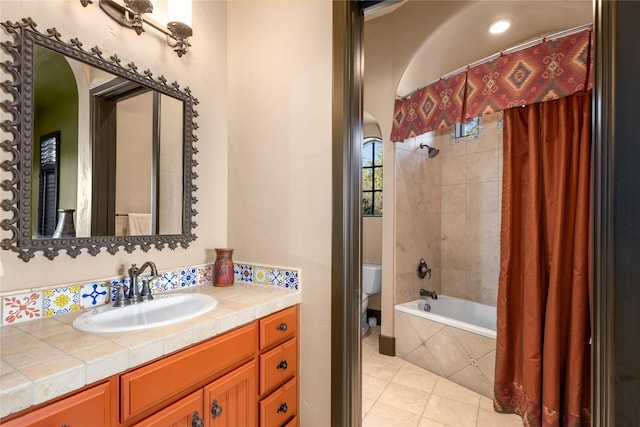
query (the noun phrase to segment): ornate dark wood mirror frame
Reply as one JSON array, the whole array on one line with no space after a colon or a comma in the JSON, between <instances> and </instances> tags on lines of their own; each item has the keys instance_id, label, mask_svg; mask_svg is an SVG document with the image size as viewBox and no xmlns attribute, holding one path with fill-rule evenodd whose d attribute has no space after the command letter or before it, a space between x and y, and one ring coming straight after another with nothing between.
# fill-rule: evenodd
<instances>
[{"instance_id":1,"label":"ornate dark wood mirror frame","mask_svg":"<svg viewBox=\"0 0 640 427\"><path fill-rule=\"evenodd\" d=\"M146 253L153 245L159 250L167 246L173 250L179 246L186 248L197 236L191 232L198 225L192 220L197 213L193 206L197 201L193 194L198 188L191 182L198 177L194 170L198 162L193 158L197 151L193 144L198 140L194 133L198 127L194 120L198 115L193 107L199 103L188 87L181 89L177 82L169 83L162 74L155 79L149 69L139 73L135 63L121 64L121 59L114 54L108 58L103 57L103 53L97 46L85 51L77 37L65 43L55 28L47 29L45 33L39 32L32 18L24 18L19 23L4 22L0 24L13 40L0 43L3 50L13 58L13 62L3 61L0 65L14 80L0 82L0 87L10 96L0 104L3 110L11 115L13 119L3 121L0 126L13 139L2 139L0 147L12 155L1 163L2 169L12 175L11 179L5 179L0 184L2 189L11 193L11 198L2 200L0 207L12 214L12 218L4 219L0 224L3 229L11 232L13 237L1 239L1 248L19 253L18 257L28 262L39 250L49 259L55 258L61 250L66 250L67 254L74 258L84 249L94 257L104 248L113 255L121 248L130 253L139 246ZM33 59L34 43L96 67L182 101L184 105L183 130L183 186L182 209L182 234L130 236L107 236L64 238L32 238L31 208L33 203L31 190L32 176L33 138Z\"/></svg>"}]
</instances>

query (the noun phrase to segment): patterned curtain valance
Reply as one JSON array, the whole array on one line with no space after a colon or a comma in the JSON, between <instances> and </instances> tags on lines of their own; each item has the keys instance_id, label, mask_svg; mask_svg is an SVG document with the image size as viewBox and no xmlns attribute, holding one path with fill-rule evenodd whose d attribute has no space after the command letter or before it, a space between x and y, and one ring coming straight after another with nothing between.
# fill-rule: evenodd
<instances>
[{"instance_id":1,"label":"patterned curtain valance","mask_svg":"<svg viewBox=\"0 0 640 427\"><path fill-rule=\"evenodd\" d=\"M460 122L462 118L466 83L466 71L446 79L442 79L413 93L410 97L400 100L396 100L395 106L391 140L395 142L426 133L436 129L449 126L456 122Z\"/></svg>"},{"instance_id":2,"label":"patterned curtain valance","mask_svg":"<svg viewBox=\"0 0 640 427\"><path fill-rule=\"evenodd\" d=\"M563 37L546 41L525 49L502 55L498 58L476 66L447 79L442 79L413 93L408 97L396 100L391 141L397 142L441 128L451 126L457 122L519 106L562 98L591 88L592 71L591 50L591 28Z\"/></svg>"}]
</instances>

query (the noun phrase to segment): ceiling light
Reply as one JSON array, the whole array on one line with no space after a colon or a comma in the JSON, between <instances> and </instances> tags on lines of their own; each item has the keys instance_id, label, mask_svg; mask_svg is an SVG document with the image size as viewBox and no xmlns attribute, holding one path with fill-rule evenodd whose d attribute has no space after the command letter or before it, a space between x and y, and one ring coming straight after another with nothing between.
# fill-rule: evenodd
<instances>
[{"instance_id":1,"label":"ceiling light","mask_svg":"<svg viewBox=\"0 0 640 427\"><path fill-rule=\"evenodd\" d=\"M511 25L511 20L502 19L494 22L493 22L489 28L489 32L493 34L499 34L505 32Z\"/></svg>"}]
</instances>

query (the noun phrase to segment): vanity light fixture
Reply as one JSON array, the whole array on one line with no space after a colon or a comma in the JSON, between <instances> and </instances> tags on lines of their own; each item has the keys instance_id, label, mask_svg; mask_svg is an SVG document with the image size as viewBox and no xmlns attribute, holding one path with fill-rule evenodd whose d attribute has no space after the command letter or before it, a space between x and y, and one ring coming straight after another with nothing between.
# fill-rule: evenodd
<instances>
[{"instance_id":1,"label":"vanity light fixture","mask_svg":"<svg viewBox=\"0 0 640 427\"><path fill-rule=\"evenodd\" d=\"M507 19L501 19L492 23L489 28L489 32L493 34L499 34L504 32L509 29L511 25L511 21Z\"/></svg>"},{"instance_id":2,"label":"vanity light fixture","mask_svg":"<svg viewBox=\"0 0 640 427\"><path fill-rule=\"evenodd\" d=\"M145 31L144 26L145 24L165 34L167 40L167 44L181 57L188 52L190 46L189 39L194 33L190 25L180 20L173 20L169 21L166 27L147 15L153 12L153 5L151 0L99 0L99 7L110 17L121 25L131 28L139 35ZM190 16L191 6L190 1L186 2L184 0L181 4L183 10L187 9ZM92 0L80 0L82 6L86 7L94 1Z\"/></svg>"}]
</instances>

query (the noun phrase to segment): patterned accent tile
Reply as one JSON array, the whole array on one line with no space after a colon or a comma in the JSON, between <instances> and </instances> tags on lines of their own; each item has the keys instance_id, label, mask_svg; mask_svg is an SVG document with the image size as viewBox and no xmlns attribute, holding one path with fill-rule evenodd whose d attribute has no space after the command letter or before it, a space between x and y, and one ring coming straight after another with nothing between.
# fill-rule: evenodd
<instances>
[{"instance_id":1,"label":"patterned accent tile","mask_svg":"<svg viewBox=\"0 0 640 427\"><path fill-rule=\"evenodd\" d=\"M197 273L196 268L189 268L180 270L180 287L183 288L197 285Z\"/></svg>"},{"instance_id":2,"label":"patterned accent tile","mask_svg":"<svg viewBox=\"0 0 640 427\"><path fill-rule=\"evenodd\" d=\"M110 299L108 296L109 292L109 287L103 286L104 282L99 282L97 283L90 283L82 285L79 292L80 298L80 308L85 308L103 305L108 303Z\"/></svg>"},{"instance_id":3,"label":"patterned accent tile","mask_svg":"<svg viewBox=\"0 0 640 427\"><path fill-rule=\"evenodd\" d=\"M28 293L2 297L2 325L22 322L42 317L42 292L32 292Z\"/></svg>"},{"instance_id":4,"label":"patterned accent tile","mask_svg":"<svg viewBox=\"0 0 640 427\"><path fill-rule=\"evenodd\" d=\"M284 286L284 276L282 271L278 269L271 269L269 272L269 283L273 286L280 287Z\"/></svg>"},{"instance_id":5,"label":"patterned accent tile","mask_svg":"<svg viewBox=\"0 0 640 427\"><path fill-rule=\"evenodd\" d=\"M261 285L269 285L269 275L270 269L265 267L259 266L255 266L253 269L253 283Z\"/></svg>"},{"instance_id":6,"label":"patterned accent tile","mask_svg":"<svg viewBox=\"0 0 640 427\"><path fill-rule=\"evenodd\" d=\"M249 283L253 283L253 268L251 265L237 264L237 271L234 267L234 277L235 281Z\"/></svg>"},{"instance_id":7,"label":"patterned accent tile","mask_svg":"<svg viewBox=\"0 0 640 427\"><path fill-rule=\"evenodd\" d=\"M77 286L64 287L47 290L43 292L43 312L45 317L66 313L78 310L80 305L80 286L76 285Z\"/></svg>"},{"instance_id":8,"label":"patterned accent tile","mask_svg":"<svg viewBox=\"0 0 640 427\"><path fill-rule=\"evenodd\" d=\"M169 271L162 274L160 281L160 292L164 292L173 290L179 287L179 278L177 274L173 271Z\"/></svg>"},{"instance_id":9,"label":"patterned accent tile","mask_svg":"<svg viewBox=\"0 0 640 427\"><path fill-rule=\"evenodd\" d=\"M285 288L294 289L298 290L298 272L296 271L289 270L285 270L285 277L284 286Z\"/></svg>"},{"instance_id":10,"label":"patterned accent tile","mask_svg":"<svg viewBox=\"0 0 640 427\"><path fill-rule=\"evenodd\" d=\"M129 286L129 281L130 283L129 277L122 277L120 278L112 279L110 283L111 283L110 290L110 294L111 296L109 301L111 302L115 301L118 291L118 286L120 285L124 285L124 290L125 296L128 292Z\"/></svg>"},{"instance_id":11,"label":"patterned accent tile","mask_svg":"<svg viewBox=\"0 0 640 427\"><path fill-rule=\"evenodd\" d=\"M209 285L213 284L213 265L207 265L205 266L201 266L197 268L197 279L199 285ZM234 270L234 276L235 274L235 268Z\"/></svg>"}]
</instances>

